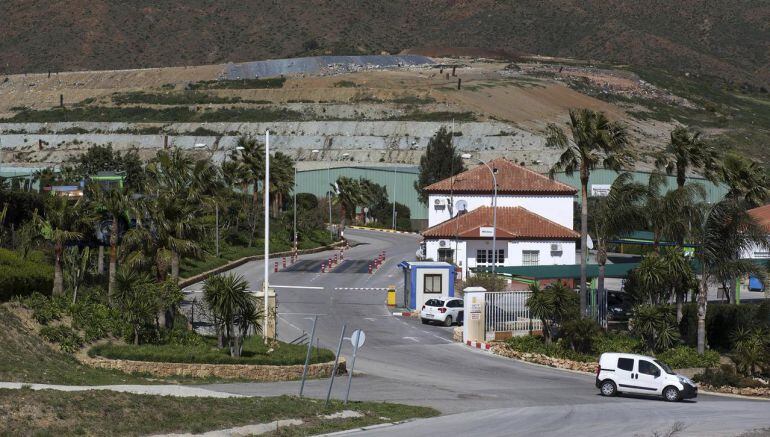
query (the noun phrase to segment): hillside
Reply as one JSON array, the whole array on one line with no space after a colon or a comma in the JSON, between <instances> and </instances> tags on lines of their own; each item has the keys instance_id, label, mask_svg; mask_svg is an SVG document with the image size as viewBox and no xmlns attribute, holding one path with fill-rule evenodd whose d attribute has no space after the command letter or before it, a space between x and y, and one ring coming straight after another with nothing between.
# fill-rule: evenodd
<instances>
[{"instance_id":1,"label":"hillside","mask_svg":"<svg viewBox=\"0 0 770 437\"><path fill-rule=\"evenodd\" d=\"M470 47L630 64L642 67L655 67L719 77L766 87L770 81L770 8L764 0L739 0L721 3L705 0L662 1L608 0L473 0L395 0L327 1L311 0L242 2L193 0L167 2L100 0L57 2L39 0L7 0L0 3L0 13L5 19L0 31L0 73L112 69L207 64L324 53L394 53L422 47L431 53L454 47Z\"/></svg>"}]
</instances>

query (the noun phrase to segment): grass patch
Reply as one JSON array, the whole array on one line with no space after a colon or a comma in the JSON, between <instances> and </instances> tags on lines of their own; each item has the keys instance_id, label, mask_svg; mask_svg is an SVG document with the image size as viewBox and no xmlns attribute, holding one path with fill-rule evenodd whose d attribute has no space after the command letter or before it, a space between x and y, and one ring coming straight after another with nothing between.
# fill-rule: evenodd
<instances>
[{"instance_id":1,"label":"grass patch","mask_svg":"<svg viewBox=\"0 0 770 437\"><path fill-rule=\"evenodd\" d=\"M390 117L388 120L393 121L416 121L420 122L439 121L449 121L454 120L460 122L466 122L477 121L476 115L472 112L456 112L440 111L432 112L414 111L407 114Z\"/></svg>"},{"instance_id":2,"label":"grass patch","mask_svg":"<svg viewBox=\"0 0 770 437\"><path fill-rule=\"evenodd\" d=\"M245 339L241 358L230 357L229 350L216 348L216 338L205 337L205 345L155 345L151 344L135 345L108 343L95 346L89 350L89 355L115 359L121 359L141 361L187 363L231 364L278 365L290 365L303 364L307 350L307 346L282 343L270 354L261 336L253 336ZM326 349L314 349L311 355L311 363L328 362L334 360L334 354Z\"/></svg>"},{"instance_id":3,"label":"grass patch","mask_svg":"<svg viewBox=\"0 0 770 437\"><path fill-rule=\"evenodd\" d=\"M136 107L96 107L70 108L57 108L45 110L33 110L19 112L12 117L0 120L4 122L73 122L82 121L105 122L249 122L297 121L302 119L302 113L286 109L260 108L225 108L194 110L187 107L152 108Z\"/></svg>"},{"instance_id":4,"label":"grass patch","mask_svg":"<svg viewBox=\"0 0 770 437\"><path fill-rule=\"evenodd\" d=\"M358 86L355 82L346 80L343 80L336 82L332 85L337 88L354 88Z\"/></svg>"},{"instance_id":5,"label":"grass patch","mask_svg":"<svg viewBox=\"0 0 770 437\"><path fill-rule=\"evenodd\" d=\"M345 406L336 401L325 407L323 401L286 396L266 398L180 398L99 391L70 393L47 390L41 391L24 390L0 390L0 411L4 412L0 427L0 435L25 435L30 433L44 435L143 435L159 433L200 433L213 430L293 418L307 420L306 425L278 430L277 435L306 435L320 430L333 431L385 422L403 420L416 417L429 417L437 415L437 411L430 408L387 403L353 402ZM345 409L360 411L364 417L342 420L321 420L319 416L337 412Z\"/></svg>"},{"instance_id":6,"label":"grass patch","mask_svg":"<svg viewBox=\"0 0 770 437\"><path fill-rule=\"evenodd\" d=\"M28 331L22 324L19 318L6 307L0 305L0 358L0 380L22 382L63 384L86 385L149 383L148 379L119 372L92 368L81 365L72 356L54 350L38 336Z\"/></svg>"},{"instance_id":7,"label":"grass patch","mask_svg":"<svg viewBox=\"0 0 770 437\"><path fill-rule=\"evenodd\" d=\"M111 98L116 105L133 104L177 105L210 104L229 104L238 103L242 101L240 97L226 97L216 96L200 92L191 91L171 92L155 93L138 91L136 92L114 93Z\"/></svg>"},{"instance_id":8,"label":"grass patch","mask_svg":"<svg viewBox=\"0 0 770 437\"><path fill-rule=\"evenodd\" d=\"M286 80L284 77L279 77L275 78L228 80L219 80L201 81L187 85L189 90L214 89L275 89L282 88Z\"/></svg>"}]
</instances>

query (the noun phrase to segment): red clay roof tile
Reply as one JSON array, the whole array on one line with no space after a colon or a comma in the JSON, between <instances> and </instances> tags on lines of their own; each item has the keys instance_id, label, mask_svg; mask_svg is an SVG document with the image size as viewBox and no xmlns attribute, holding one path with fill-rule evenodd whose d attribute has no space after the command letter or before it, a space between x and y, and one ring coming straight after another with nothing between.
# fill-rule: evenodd
<instances>
[{"instance_id":1,"label":"red clay roof tile","mask_svg":"<svg viewBox=\"0 0 770 437\"><path fill-rule=\"evenodd\" d=\"M512 162L504 158L498 158L488 163L493 170L497 170L496 176L499 194L550 194L573 195L577 193L577 189L566 184L551 179L543 175ZM493 193L492 177L485 165L479 165L475 167L451 177L427 186L424 190L430 193L448 193L452 190L456 193Z\"/></svg>"},{"instance_id":2,"label":"red clay roof tile","mask_svg":"<svg viewBox=\"0 0 770 437\"><path fill-rule=\"evenodd\" d=\"M497 207L497 238L518 240L525 239L549 240L554 239L579 239L579 234L573 230L549 220L522 207ZM436 225L423 231L422 235L426 238L454 238L455 234L459 239L488 238L480 236L480 227L491 227L493 222L493 207L484 206Z\"/></svg>"}]
</instances>

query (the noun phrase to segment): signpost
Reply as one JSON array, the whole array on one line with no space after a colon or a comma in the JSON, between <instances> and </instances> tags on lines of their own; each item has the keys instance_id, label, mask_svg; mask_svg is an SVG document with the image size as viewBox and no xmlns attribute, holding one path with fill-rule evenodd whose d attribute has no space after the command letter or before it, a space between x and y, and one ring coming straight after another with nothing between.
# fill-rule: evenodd
<instances>
[{"instance_id":1,"label":"signpost","mask_svg":"<svg viewBox=\"0 0 770 437\"><path fill-rule=\"evenodd\" d=\"M356 358L357 352L360 347L363 346L366 337L364 332L361 330L355 330L351 336L350 340L353 347L353 353L351 365L349 372L348 385L346 394L344 404L347 404L349 396L352 380Z\"/></svg>"},{"instance_id":2,"label":"signpost","mask_svg":"<svg viewBox=\"0 0 770 437\"><path fill-rule=\"evenodd\" d=\"M300 399L303 395L303 392L307 375L313 342L314 337L318 318L318 315L315 315L313 322L310 339L308 343L308 347L306 355L306 359L304 365L299 395Z\"/></svg>"},{"instance_id":3,"label":"signpost","mask_svg":"<svg viewBox=\"0 0 770 437\"><path fill-rule=\"evenodd\" d=\"M341 333L336 354L335 359L334 365L332 371L326 399L325 406L328 406L330 398L334 380L338 367L339 358L346 329L346 324L343 324Z\"/></svg>"}]
</instances>

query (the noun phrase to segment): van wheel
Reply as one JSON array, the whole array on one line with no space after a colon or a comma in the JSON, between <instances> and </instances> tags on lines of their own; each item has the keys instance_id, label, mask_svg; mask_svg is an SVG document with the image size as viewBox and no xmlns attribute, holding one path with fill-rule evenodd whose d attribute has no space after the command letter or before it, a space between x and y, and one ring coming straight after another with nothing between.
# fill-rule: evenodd
<instances>
[{"instance_id":1,"label":"van wheel","mask_svg":"<svg viewBox=\"0 0 770 437\"><path fill-rule=\"evenodd\" d=\"M445 320L444 321L444 326L448 327L452 325L453 321L451 316L447 316Z\"/></svg>"},{"instance_id":2,"label":"van wheel","mask_svg":"<svg viewBox=\"0 0 770 437\"><path fill-rule=\"evenodd\" d=\"M422 324L428 324L428 320L423 318L421 320Z\"/></svg>"},{"instance_id":3,"label":"van wheel","mask_svg":"<svg viewBox=\"0 0 770 437\"><path fill-rule=\"evenodd\" d=\"M667 386L663 391L663 395L666 401L672 402L676 402L680 400L681 400L681 396L680 392L677 388L672 386Z\"/></svg>"},{"instance_id":4,"label":"van wheel","mask_svg":"<svg viewBox=\"0 0 770 437\"><path fill-rule=\"evenodd\" d=\"M617 393L617 388L614 382L610 380L606 380L601 383L600 389L603 396L610 397L615 396Z\"/></svg>"}]
</instances>

